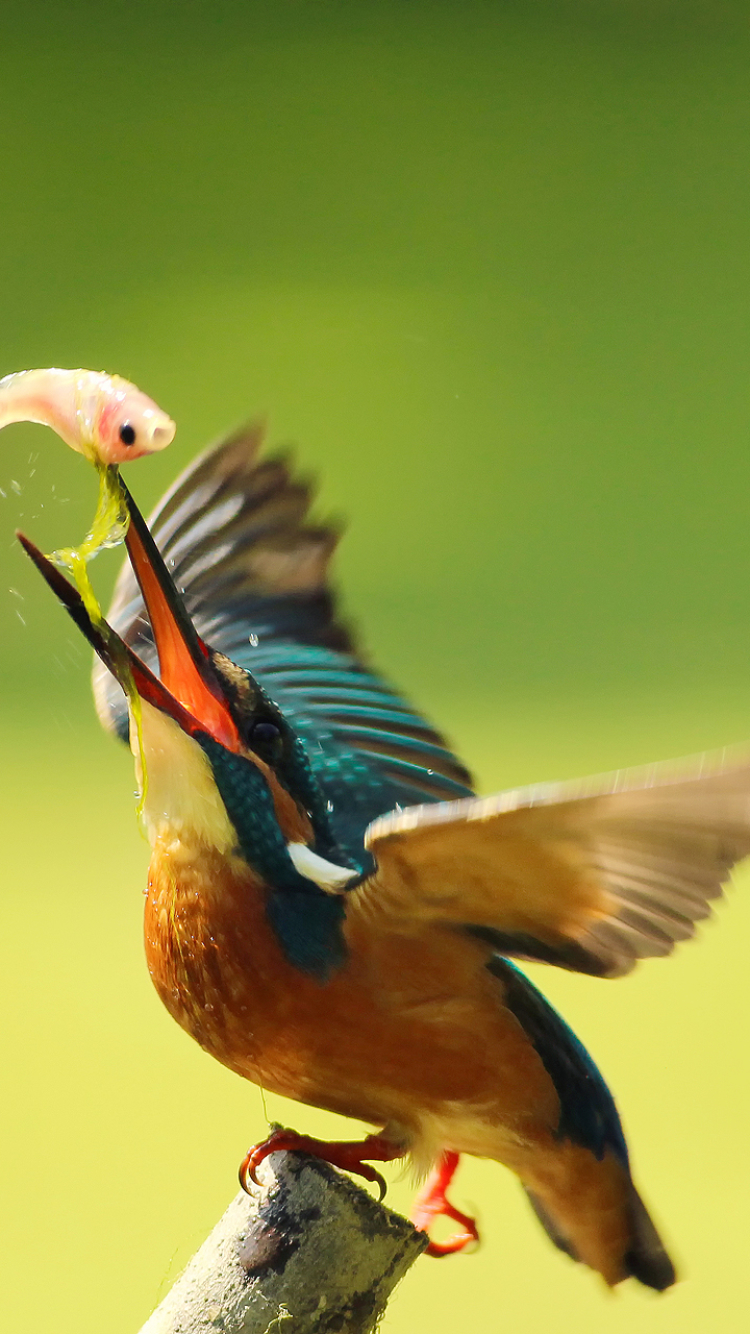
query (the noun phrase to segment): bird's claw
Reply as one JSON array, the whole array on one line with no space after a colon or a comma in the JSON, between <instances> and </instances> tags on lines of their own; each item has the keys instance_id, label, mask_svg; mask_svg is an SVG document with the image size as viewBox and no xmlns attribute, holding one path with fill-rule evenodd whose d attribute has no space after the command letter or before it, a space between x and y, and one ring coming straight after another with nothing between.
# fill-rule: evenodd
<instances>
[{"instance_id":1,"label":"bird's claw","mask_svg":"<svg viewBox=\"0 0 750 1334\"><path fill-rule=\"evenodd\" d=\"M417 1199L410 1219L417 1230L429 1233L430 1226L437 1217L446 1217L461 1225L464 1231L457 1233L444 1242L430 1241L424 1253L435 1258L439 1258L458 1253L471 1243L480 1240L475 1219L458 1210L448 1199L446 1193L455 1172L459 1159L458 1153L447 1152L442 1155L437 1167L429 1179L424 1190Z\"/></svg>"},{"instance_id":2,"label":"bird's claw","mask_svg":"<svg viewBox=\"0 0 750 1334\"><path fill-rule=\"evenodd\" d=\"M248 1180L256 1185L260 1184L257 1174L257 1170L263 1161L273 1152L299 1148L298 1140L303 1137L296 1136L294 1132L282 1130L274 1130L265 1141L250 1148L240 1164L239 1171L239 1181L243 1190L249 1192Z\"/></svg>"},{"instance_id":3,"label":"bird's claw","mask_svg":"<svg viewBox=\"0 0 750 1334\"><path fill-rule=\"evenodd\" d=\"M281 1129L272 1132L266 1140L250 1149L240 1164L239 1175L240 1184L245 1191L249 1191L248 1180L258 1184L257 1171L261 1164L272 1152L287 1151L307 1154L341 1169L358 1175L378 1185L380 1202L384 1199L387 1188L385 1178L365 1159L372 1158L381 1161L389 1161L401 1155L399 1149L378 1135L372 1135L362 1141L348 1142L329 1142L302 1135L290 1130Z\"/></svg>"}]
</instances>

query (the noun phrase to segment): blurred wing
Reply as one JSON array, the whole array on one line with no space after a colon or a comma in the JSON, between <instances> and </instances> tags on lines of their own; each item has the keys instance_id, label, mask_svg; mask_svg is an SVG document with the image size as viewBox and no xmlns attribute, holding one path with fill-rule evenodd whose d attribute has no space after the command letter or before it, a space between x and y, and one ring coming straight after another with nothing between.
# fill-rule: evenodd
<instances>
[{"instance_id":1,"label":"blurred wing","mask_svg":"<svg viewBox=\"0 0 750 1334\"><path fill-rule=\"evenodd\" d=\"M339 536L335 528L310 524L311 485L292 476L286 459L258 457L262 431L250 426L199 457L176 481L148 522L201 638L253 674L299 734L331 808L331 818L339 842L355 857L361 856L363 831L375 817L395 807L462 797L471 791L469 776L438 733L359 659L350 630L340 619L329 583L329 564ZM135 578L126 562L119 578L107 620L136 653L156 671L157 661L150 626ZM99 716L106 727L127 738L127 713L123 694L106 669L97 663L94 670L94 690Z\"/></svg>"},{"instance_id":2,"label":"blurred wing","mask_svg":"<svg viewBox=\"0 0 750 1334\"><path fill-rule=\"evenodd\" d=\"M367 832L365 842L377 861L377 872L354 893L407 926L409 919L427 919L469 931L502 954L538 960L600 976L619 976L631 970L638 958L670 954L676 942L693 936L696 922L710 915L710 901L719 896L733 866L750 853L750 763L747 758L722 756L681 771L666 765L611 775L581 783L556 784L397 812L377 820Z\"/></svg>"}]
</instances>

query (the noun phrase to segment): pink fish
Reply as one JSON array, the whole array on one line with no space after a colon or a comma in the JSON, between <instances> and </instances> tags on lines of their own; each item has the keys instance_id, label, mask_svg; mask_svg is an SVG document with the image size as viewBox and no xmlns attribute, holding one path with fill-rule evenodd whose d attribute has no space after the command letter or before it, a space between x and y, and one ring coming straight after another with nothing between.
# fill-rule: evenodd
<instances>
[{"instance_id":1,"label":"pink fish","mask_svg":"<svg viewBox=\"0 0 750 1334\"><path fill-rule=\"evenodd\" d=\"M69 370L50 368L15 372L0 380L0 428L14 422L27 421L49 425L72 448L93 462L105 465L117 465L165 448L175 436L175 423L148 397L133 384L118 376L81 369Z\"/></svg>"}]
</instances>

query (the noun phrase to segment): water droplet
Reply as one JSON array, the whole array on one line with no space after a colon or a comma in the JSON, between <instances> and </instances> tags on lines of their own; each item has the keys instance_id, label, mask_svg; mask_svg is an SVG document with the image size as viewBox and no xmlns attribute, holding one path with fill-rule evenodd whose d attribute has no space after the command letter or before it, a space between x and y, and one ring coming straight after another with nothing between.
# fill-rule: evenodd
<instances>
[{"instance_id":1,"label":"water droplet","mask_svg":"<svg viewBox=\"0 0 750 1334\"><path fill-rule=\"evenodd\" d=\"M22 492L22 489L20 485L17 481L12 479L10 484L11 488L16 494L20 496Z\"/></svg>"}]
</instances>

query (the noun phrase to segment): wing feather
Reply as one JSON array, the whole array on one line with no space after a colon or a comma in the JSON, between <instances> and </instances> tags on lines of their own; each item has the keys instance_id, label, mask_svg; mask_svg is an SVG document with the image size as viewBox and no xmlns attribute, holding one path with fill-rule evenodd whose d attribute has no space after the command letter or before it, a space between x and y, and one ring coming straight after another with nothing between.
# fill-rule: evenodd
<instances>
[{"instance_id":1,"label":"wing feather","mask_svg":"<svg viewBox=\"0 0 750 1334\"><path fill-rule=\"evenodd\" d=\"M747 755L722 753L678 766L657 766L569 784L549 785L395 812L372 823L365 840L377 863L373 877L356 892L406 924L411 920L426 917L469 931L502 953L545 961L607 977L627 973L640 958L670 954L677 942L693 936L697 922L708 917L734 866L750 853L750 761Z\"/></svg>"},{"instance_id":2,"label":"wing feather","mask_svg":"<svg viewBox=\"0 0 750 1334\"><path fill-rule=\"evenodd\" d=\"M250 426L207 452L181 475L149 519L149 526L201 638L254 675L298 732L326 798L339 843L357 860L362 858L364 830L373 818L395 806L453 799L471 792L470 778L441 736L361 660L350 629L340 617L329 580L329 565L340 535L336 529L309 521L312 486L292 474L288 459L259 457L262 430ZM131 568L124 565L107 619L136 653L152 668L158 668L151 630ZM97 663L94 674L95 699L102 723L122 736L127 736L127 714L123 694L106 669Z\"/></svg>"}]
</instances>

